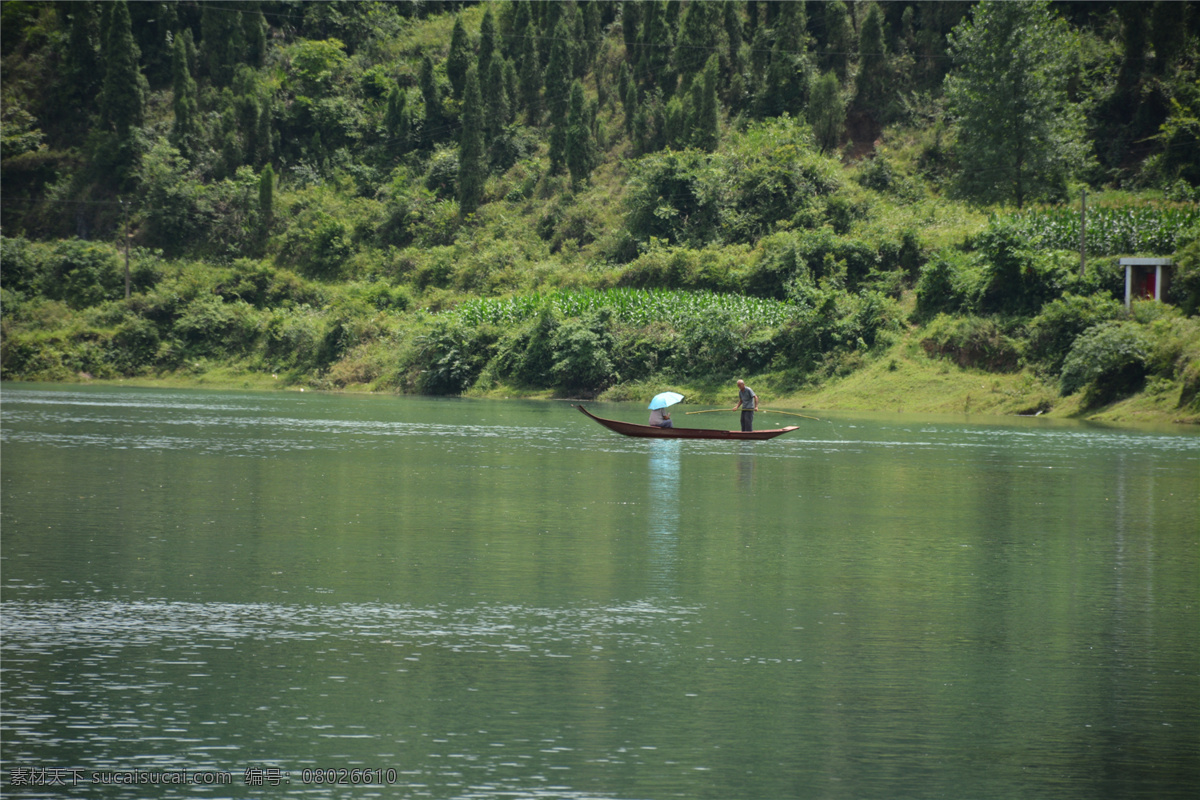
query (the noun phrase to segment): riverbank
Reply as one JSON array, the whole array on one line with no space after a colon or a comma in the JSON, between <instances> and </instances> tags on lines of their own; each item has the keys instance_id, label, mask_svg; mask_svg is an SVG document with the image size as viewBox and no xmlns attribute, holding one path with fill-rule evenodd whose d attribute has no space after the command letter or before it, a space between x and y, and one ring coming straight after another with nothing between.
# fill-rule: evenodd
<instances>
[{"instance_id":1,"label":"riverbank","mask_svg":"<svg viewBox=\"0 0 1200 800\"><path fill-rule=\"evenodd\" d=\"M784 376L770 373L745 376L765 404L783 410L887 412L922 414L957 414L994 417L1041 416L1122 424L1200 424L1200 412L1179 405L1183 387L1179 382L1154 381L1142 391L1098 407L1084 408L1081 393L1063 397L1053 385L1029 372L995 373L960 368L947 361L928 357L902 341L848 375L831 378L816 386L796 391L783 390ZM333 388L319 380L295 381L226 364L187 371L101 381L81 374L76 382L84 384L133 386L150 388L359 393L385 393L362 383ZM707 384L646 382L624 383L604 391L594 399L613 402L640 401L666 388L686 394L688 405L720 406L733 403L732 381ZM466 396L484 399L540 399L548 401L570 399L548 390L531 390L499 384L485 391L470 391Z\"/></svg>"}]
</instances>

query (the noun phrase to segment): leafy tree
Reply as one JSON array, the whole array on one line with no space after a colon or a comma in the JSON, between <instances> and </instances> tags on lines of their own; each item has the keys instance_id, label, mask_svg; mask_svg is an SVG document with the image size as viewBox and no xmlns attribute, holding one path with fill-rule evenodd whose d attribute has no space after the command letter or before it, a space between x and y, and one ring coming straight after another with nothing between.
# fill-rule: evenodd
<instances>
[{"instance_id":1,"label":"leafy tree","mask_svg":"<svg viewBox=\"0 0 1200 800\"><path fill-rule=\"evenodd\" d=\"M1150 163L1156 168L1166 184L1182 179L1192 186L1200 186L1200 81L1189 85L1181 84L1179 96L1170 98L1171 110L1155 138L1161 145L1163 151L1151 159Z\"/></svg>"},{"instance_id":2,"label":"leafy tree","mask_svg":"<svg viewBox=\"0 0 1200 800\"><path fill-rule=\"evenodd\" d=\"M1153 65L1155 73L1163 74L1172 66L1186 46L1188 33L1186 22L1189 4L1176 2L1164 2L1160 1L1154 3L1151 15L1151 38L1155 54Z\"/></svg>"},{"instance_id":3,"label":"leafy tree","mask_svg":"<svg viewBox=\"0 0 1200 800\"><path fill-rule=\"evenodd\" d=\"M589 44L585 28L584 15L576 10L573 15L572 34L569 44L568 50L571 60L572 74L574 78L582 79L585 75L590 61Z\"/></svg>"},{"instance_id":4,"label":"leafy tree","mask_svg":"<svg viewBox=\"0 0 1200 800\"><path fill-rule=\"evenodd\" d=\"M1048 0L1021 0L1017 2L983 1L950 35L956 68L945 80L946 96L957 126L960 167L959 186L964 195L986 202L1014 201L1019 209L1028 199L1062 197L1067 179L1087 162L1087 149L1082 139L1082 111L1067 98L1068 34L1063 22L1053 15Z\"/></svg>"},{"instance_id":5,"label":"leafy tree","mask_svg":"<svg viewBox=\"0 0 1200 800\"><path fill-rule=\"evenodd\" d=\"M479 84L477 67L470 65L465 79L461 138L459 154L458 201L461 214L465 217L475 211L481 203L484 185L487 176L483 113L484 109Z\"/></svg>"},{"instance_id":6,"label":"leafy tree","mask_svg":"<svg viewBox=\"0 0 1200 800\"><path fill-rule=\"evenodd\" d=\"M567 119L564 117L552 125L549 135L549 144L548 153L550 174L555 175L560 174L566 169L567 129Z\"/></svg>"},{"instance_id":7,"label":"leafy tree","mask_svg":"<svg viewBox=\"0 0 1200 800\"><path fill-rule=\"evenodd\" d=\"M532 20L532 4L523 0L517 0L512 7L512 19L508 34L505 39L507 57L515 61L519 61L525 45L525 41L534 34L531 30Z\"/></svg>"},{"instance_id":8,"label":"leafy tree","mask_svg":"<svg viewBox=\"0 0 1200 800\"><path fill-rule=\"evenodd\" d=\"M1045 365L1051 373L1058 374L1077 337L1097 324L1117 320L1124 315L1124 309L1118 301L1104 294L1084 296L1067 293L1061 297L1045 304L1037 315L1027 324L1028 342L1026 357L1031 361Z\"/></svg>"},{"instance_id":9,"label":"leafy tree","mask_svg":"<svg viewBox=\"0 0 1200 800\"><path fill-rule=\"evenodd\" d=\"M616 377L611 357L615 344L615 340L610 330L612 323L612 311L606 307L583 319L566 321L556 329L552 337L554 357L551 374L557 386L566 392L597 392L605 387Z\"/></svg>"}]
</instances>

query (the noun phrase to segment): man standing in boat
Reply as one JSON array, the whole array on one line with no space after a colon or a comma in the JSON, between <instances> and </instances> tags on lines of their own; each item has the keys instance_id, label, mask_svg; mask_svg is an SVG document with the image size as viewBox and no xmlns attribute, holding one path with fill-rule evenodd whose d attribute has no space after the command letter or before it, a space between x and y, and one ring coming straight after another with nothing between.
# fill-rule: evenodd
<instances>
[{"instance_id":1,"label":"man standing in boat","mask_svg":"<svg viewBox=\"0 0 1200 800\"><path fill-rule=\"evenodd\" d=\"M744 380L739 379L737 383L738 391L738 401L733 410L741 409L741 430L745 432L753 431L754 412L758 410L758 398L754 391L745 384Z\"/></svg>"}]
</instances>

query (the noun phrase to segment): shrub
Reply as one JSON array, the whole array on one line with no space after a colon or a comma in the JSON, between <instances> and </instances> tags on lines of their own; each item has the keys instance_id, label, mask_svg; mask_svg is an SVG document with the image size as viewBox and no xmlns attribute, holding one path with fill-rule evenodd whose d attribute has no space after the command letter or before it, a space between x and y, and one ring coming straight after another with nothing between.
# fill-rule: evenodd
<instances>
[{"instance_id":1,"label":"shrub","mask_svg":"<svg viewBox=\"0 0 1200 800\"><path fill-rule=\"evenodd\" d=\"M225 303L216 295L201 295L184 307L173 325L173 331L191 354L205 355L223 353L240 353L253 343L258 331L258 319L252 307L240 300Z\"/></svg>"},{"instance_id":2,"label":"shrub","mask_svg":"<svg viewBox=\"0 0 1200 800\"><path fill-rule=\"evenodd\" d=\"M1089 407L1107 402L1122 394L1136 391L1145 379L1149 344L1140 326L1133 323L1107 322L1093 327L1080 336L1073 345L1064 363L1061 378L1061 389L1064 396L1084 389L1084 406Z\"/></svg>"},{"instance_id":3,"label":"shrub","mask_svg":"<svg viewBox=\"0 0 1200 800\"><path fill-rule=\"evenodd\" d=\"M739 249L733 249L711 247L700 250L686 248L652 247L614 277L617 286L644 289L682 289L705 290L716 292L730 292L736 288L735 270L738 266L738 257L745 254Z\"/></svg>"},{"instance_id":4,"label":"shrub","mask_svg":"<svg viewBox=\"0 0 1200 800\"><path fill-rule=\"evenodd\" d=\"M264 333L264 355L271 370L305 370L314 368L319 362L320 353L326 334L325 315L311 306L303 305L295 308L277 309L272 312L266 323Z\"/></svg>"},{"instance_id":5,"label":"shrub","mask_svg":"<svg viewBox=\"0 0 1200 800\"><path fill-rule=\"evenodd\" d=\"M680 366L685 355L679 335L673 326L662 324L653 324L641 328L629 330L618 336L613 356L614 371L625 381L639 381Z\"/></svg>"},{"instance_id":6,"label":"shrub","mask_svg":"<svg viewBox=\"0 0 1200 800\"><path fill-rule=\"evenodd\" d=\"M491 326L468 328L452 320L439 320L430 332L417 338L418 352L415 366L421 369L417 384L420 392L437 395L460 394L474 383L493 354L493 348L499 338L499 330Z\"/></svg>"},{"instance_id":7,"label":"shrub","mask_svg":"<svg viewBox=\"0 0 1200 800\"><path fill-rule=\"evenodd\" d=\"M927 259L927 255L923 250L919 236L916 231L909 228L901 231L899 241L891 239L881 242L878 247L878 269L887 272L900 272L908 285L913 285L919 276L922 267Z\"/></svg>"},{"instance_id":8,"label":"shrub","mask_svg":"<svg viewBox=\"0 0 1200 800\"><path fill-rule=\"evenodd\" d=\"M1179 381L1182 385L1179 406L1183 407L1200 402L1196 392L1200 389L1200 319L1182 317L1178 310L1170 310L1148 325L1149 349L1147 357L1147 372L1167 381ZM1160 304L1154 304L1162 308L1171 309Z\"/></svg>"},{"instance_id":9,"label":"shrub","mask_svg":"<svg viewBox=\"0 0 1200 800\"><path fill-rule=\"evenodd\" d=\"M714 188L718 177L712 163L714 157L696 150L686 150L681 152L667 151L646 155L634 163L626 200L628 207L627 227L635 238L643 242L658 239L674 244L701 244L712 239L717 232L721 201Z\"/></svg>"},{"instance_id":10,"label":"shrub","mask_svg":"<svg viewBox=\"0 0 1200 800\"><path fill-rule=\"evenodd\" d=\"M562 324L553 334L552 343L554 362L550 370L556 386L568 392L582 392L596 394L616 379L611 356L614 346L614 338L609 327L613 315L606 309L602 309L584 320L570 320Z\"/></svg>"},{"instance_id":11,"label":"shrub","mask_svg":"<svg viewBox=\"0 0 1200 800\"><path fill-rule=\"evenodd\" d=\"M1043 365L1054 374L1059 373L1070 350L1078 336L1097 324L1118 319L1123 313L1123 308L1116 300L1102 295L1082 296L1069 293L1044 305L1039 314L1030 321L1027 330L1028 344L1026 354L1029 361Z\"/></svg>"},{"instance_id":12,"label":"shrub","mask_svg":"<svg viewBox=\"0 0 1200 800\"><path fill-rule=\"evenodd\" d=\"M72 309L80 309L123 297L124 289L124 270L117 252L112 246L71 239L58 242L49 253L43 255L38 266L32 266L33 259L24 253L18 264L24 263L23 277L34 277L34 287L48 298L64 301ZM8 263L4 263L5 279L7 284Z\"/></svg>"},{"instance_id":13,"label":"shrub","mask_svg":"<svg viewBox=\"0 0 1200 800\"><path fill-rule=\"evenodd\" d=\"M975 294L979 279L978 269L972 257L966 254L954 251L941 251L922 268L915 288L916 300L915 316L922 320L928 320L941 313L955 313L969 307L971 295Z\"/></svg>"},{"instance_id":14,"label":"shrub","mask_svg":"<svg viewBox=\"0 0 1200 800\"><path fill-rule=\"evenodd\" d=\"M1061 294L1072 273L1052 255L1035 253L1028 237L1014 225L994 223L978 237L976 244L983 260L982 281L979 287L978 310L984 313L1032 314L1037 312L1044 303Z\"/></svg>"},{"instance_id":15,"label":"shrub","mask_svg":"<svg viewBox=\"0 0 1200 800\"><path fill-rule=\"evenodd\" d=\"M160 333L156 325L144 318L130 314L117 328L112 335L110 357L115 369L125 375L132 375L154 365L160 344Z\"/></svg>"},{"instance_id":16,"label":"shrub","mask_svg":"<svg viewBox=\"0 0 1200 800\"><path fill-rule=\"evenodd\" d=\"M457 150L449 147L439 147L430 160L424 183L425 188L444 199L455 198L459 171L459 160Z\"/></svg>"},{"instance_id":17,"label":"shrub","mask_svg":"<svg viewBox=\"0 0 1200 800\"><path fill-rule=\"evenodd\" d=\"M412 303L412 298L408 289L403 286L395 286L382 282L373 282L365 285L357 284L351 288L351 292L360 292L365 301L375 309L402 312L408 310Z\"/></svg>"},{"instance_id":18,"label":"shrub","mask_svg":"<svg viewBox=\"0 0 1200 800\"><path fill-rule=\"evenodd\" d=\"M31 293L38 291L41 281L43 265L40 250L23 238L0 237L0 262L3 266L3 280L5 289L12 292Z\"/></svg>"},{"instance_id":19,"label":"shrub","mask_svg":"<svg viewBox=\"0 0 1200 800\"><path fill-rule=\"evenodd\" d=\"M1016 370L1019 364L1018 344L995 319L974 316L958 317L939 315L927 328L921 340L922 346L929 355L948 357L961 367L980 369L993 372L1008 372Z\"/></svg>"},{"instance_id":20,"label":"shrub","mask_svg":"<svg viewBox=\"0 0 1200 800\"><path fill-rule=\"evenodd\" d=\"M1178 250L1175 257L1176 269L1174 277L1168 290L1168 299L1181 307L1186 314L1195 315L1200 312L1200 238L1196 238Z\"/></svg>"},{"instance_id":21,"label":"shrub","mask_svg":"<svg viewBox=\"0 0 1200 800\"><path fill-rule=\"evenodd\" d=\"M544 304L534 320L525 323L511 336L502 343L494 363L496 371L501 377L507 377L527 386L551 384L550 374L555 358L553 342L556 331L561 323L552 304Z\"/></svg>"},{"instance_id":22,"label":"shrub","mask_svg":"<svg viewBox=\"0 0 1200 800\"><path fill-rule=\"evenodd\" d=\"M836 235L826 227L819 230L776 234L762 239L759 258L746 270L742 278L743 290L752 295L780 299L787 297L792 285L811 283L824 279L849 289L856 289L864 283L879 262L878 252L864 241Z\"/></svg>"}]
</instances>

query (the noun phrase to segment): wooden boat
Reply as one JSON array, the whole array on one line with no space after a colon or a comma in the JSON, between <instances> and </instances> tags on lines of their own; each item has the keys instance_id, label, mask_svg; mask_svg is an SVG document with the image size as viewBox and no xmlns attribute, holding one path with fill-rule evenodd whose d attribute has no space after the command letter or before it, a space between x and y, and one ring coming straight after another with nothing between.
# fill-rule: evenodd
<instances>
[{"instance_id":1,"label":"wooden boat","mask_svg":"<svg viewBox=\"0 0 1200 800\"><path fill-rule=\"evenodd\" d=\"M766 440L796 430L798 426L790 426L778 429L757 430L748 432L710 429L684 428L663 428L608 419L596 416L582 406L575 406L584 414L612 431L628 436L654 438L706 439L731 440Z\"/></svg>"}]
</instances>

